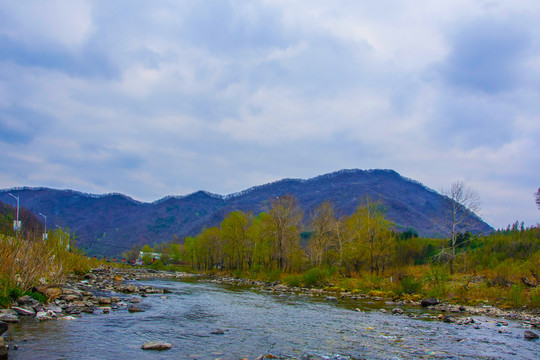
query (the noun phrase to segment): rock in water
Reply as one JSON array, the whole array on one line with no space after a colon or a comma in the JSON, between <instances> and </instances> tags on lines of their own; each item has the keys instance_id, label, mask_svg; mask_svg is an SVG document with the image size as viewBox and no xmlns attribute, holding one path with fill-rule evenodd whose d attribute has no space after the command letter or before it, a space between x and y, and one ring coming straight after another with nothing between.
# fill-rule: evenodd
<instances>
[{"instance_id":1,"label":"rock in water","mask_svg":"<svg viewBox=\"0 0 540 360\"><path fill-rule=\"evenodd\" d=\"M539 339L539 336L535 333L529 330L526 330L524 334L524 338L528 340L532 340Z\"/></svg>"},{"instance_id":2,"label":"rock in water","mask_svg":"<svg viewBox=\"0 0 540 360\"><path fill-rule=\"evenodd\" d=\"M421 301L421 306L424 307L433 306L439 304L439 300L435 298L428 298L430 299L425 299Z\"/></svg>"},{"instance_id":3,"label":"rock in water","mask_svg":"<svg viewBox=\"0 0 540 360\"><path fill-rule=\"evenodd\" d=\"M0 336L0 359L8 359L8 349L6 345L5 346L5 342L4 338Z\"/></svg>"},{"instance_id":4,"label":"rock in water","mask_svg":"<svg viewBox=\"0 0 540 360\"><path fill-rule=\"evenodd\" d=\"M143 310L135 306L130 306L128 309L128 310L130 313L139 312L143 312Z\"/></svg>"},{"instance_id":5,"label":"rock in water","mask_svg":"<svg viewBox=\"0 0 540 360\"><path fill-rule=\"evenodd\" d=\"M142 345L142 349L145 350L160 350L158 351L168 350L172 348L172 344L166 342L156 341L149 341Z\"/></svg>"},{"instance_id":6,"label":"rock in water","mask_svg":"<svg viewBox=\"0 0 540 360\"><path fill-rule=\"evenodd\" d=\"M4 322L0 321L0 336L8 330L8 324Z\"/></svg>"},{"instance_id":7,"label":"rock in water","mask_svg":"<svg viewBox=\"0 0 540 360\"><path fill-rule=\"evenodd\" d=\"M0 321L2 321L8 323L19 323L19 320L17 316L10 314L0 314Z\"/></svg>"}]
</instances>

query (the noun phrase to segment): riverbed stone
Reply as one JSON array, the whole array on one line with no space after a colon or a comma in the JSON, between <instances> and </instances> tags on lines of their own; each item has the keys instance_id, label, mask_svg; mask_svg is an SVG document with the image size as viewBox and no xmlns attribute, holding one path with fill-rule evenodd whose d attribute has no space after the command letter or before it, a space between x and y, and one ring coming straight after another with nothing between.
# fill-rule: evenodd
<instances>
[{"instance_id":1,"label":"riverbed stone","mask_svg":"<svg viewBox=\"0 0 540 360\"><path fill-rule=\"evenodd\" d=\"M8 330L8 324L2 321L0 321L0 336Z\"/></svg>"},{"instance_id":2,"label":"riverbed stone","mask_svg":"<svg viewBox=\"0 0 540 360\"><path fill-rule=\"evenodd\" d=\"M109 297L108 297L101 296L97 297L97 300L99 304L111 304L112 301L111 300Z\"/></svg>"},{"instance_id":3,"label":"riverbed stone","mask_svg":"<svg viewBox=\"0 0 540 360\"><path fill-rule=\"evenodd\" d=\"M30 296L29 295L26 295L19 297L16 302L20 305L25 306L32 306L38 304L39 302Z\"/></svg>"},{"instance_id":4,"label":"riverbed stone","mask_svg":"<svg viewBox=\"0 0 540 360\"><path fill-rule=\"evenodd\" d=\"M24 306L15 306L10 308L15 311L20 315L27 316L32 316L36 314L36 311L32 308L31 308Z\"/></svg>"},{"instance_id":5,"label":"riverbed stone","mask_svg":"<svg viewBox=\"0 0 540 360\"><path fill-rule=\"evenodd\" d=\"M440 303L438 299L434 298L429 298L421 301L421 306L424 307L432 306L436 305Z\"/></svg>"},{"instance_id":6,"label":"riverbed stone","mask_svg":"<svg viewBox=\"0 0 540 360\"><path fill-rule=\"evenodd\" d=\"M41 311L37 313L35 318L40 321L48 320L52 320L52 316L47 312L43 311Z\"/></svg>"},{"instance_id":7,"label":"riverbed stone","mask_svg":"<svg viewBox=\"0 0 540 360\"><path fill-rule=\"evenodd\" d=\"M404 311L400 308L394 308L392 311L393 314L403 314Z\"/></svg>"},{"instance_id":8,"label":"riverbed stone","mask_svg":"<svg viewBox=\"0 0 540 360\"><path fill-rule=\"evenodd\" d=\"M149 341L142 345L142 349L145 350L156 350L161 351L168 350L172 348L172 344L162 341Z\"/></svg>"},{"instance_id":9,"label":"riverbed stone","mask_svg":"<svg viewBox=\"0 0 540 360\"><path fill-rule=\"evenodd\" d=\"M133 305L128 307L128 311L131 313L139 312L143 312L144 311L136 306Z\"/></svg>"},{"instance_id":10,"label":"riverbed stone","mask_svg":"<svg viewBox=\"0 0 540 360\"><path fill-rule=\"evenodd\" d=\"M41 286L36 288L36 291L40 293L49 299L55 299L61 296L63 292L61 287L56 285L48 285L46 286Z\"/></svg>"},{"instance_id":11,"label":"riverbed stone","mask_svg":"<svg viewBox=\"0 0 540 360\"><path fill-rule=\"evenodd\" d=\"M524 334L524 338L527 340L534 340L539 339L539 335L529 330L525 330Z\"/></svg>"},{"instance_id":12,"label":"riverbed stone","mask_svg":"<svg viewBox=\"0 0 540 360\"><path fill-rule=\"evenodd\" d=\"M2 314L0 314L0 321L2 321L6 323L18 323L20 322L19 318L16 315L4 313Z\"/></svg>"},{"instance_id":13,"label":"riverbed stone","mask_svg":"<svg viewBox=\"0 0 540 360\"><path fill-rule=\"evenodd\" d=\"M0 358L1 360L6 359L8 359L8 349L6 344L4 338L0 336Z\"/></svg>"}]
</instances>

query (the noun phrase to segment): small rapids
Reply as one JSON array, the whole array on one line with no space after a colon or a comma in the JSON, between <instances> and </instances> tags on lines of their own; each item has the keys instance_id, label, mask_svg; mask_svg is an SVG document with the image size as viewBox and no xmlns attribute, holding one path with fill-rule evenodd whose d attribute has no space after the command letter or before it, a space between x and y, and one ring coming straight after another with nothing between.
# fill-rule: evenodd
<instances>
[{"instance_id":1,"label":"small rapids","mask_svg":"<svg viewBox=\"0 0 540 360\"><path fill-rule=\"evenodd\" d=\"M462 325L411 318L408 314L421 315L425 310L418 308L404 308L404 315L392 315L389 307L382 308L367 301L326 301L320 298L290 294L271 294L244 287L198 281L155 280L142 282L142 284L168 288L172 293L151 295L138 305L145 312L131 313L124 310L112 311L108 314L85 314L75 320L37 322L28 318L17 325L11 325L8 333L10 346L17 345L19 350L10 350L8 359L254 359L262 355L285 359L538 359L540 346L539 341L528 341L523 338L524 329L519 322L507 321L508 325L503 327L494 318L474 317L474 325ZM165 341L173 345L172 349L160 352L142 350L140 345L153 340Z\"/></svg>"}]
</instances>

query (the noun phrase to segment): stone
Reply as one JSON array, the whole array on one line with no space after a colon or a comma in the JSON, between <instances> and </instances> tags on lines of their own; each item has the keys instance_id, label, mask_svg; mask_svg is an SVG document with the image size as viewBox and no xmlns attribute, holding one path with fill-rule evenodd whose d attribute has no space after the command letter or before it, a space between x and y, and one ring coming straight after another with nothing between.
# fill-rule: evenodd
<instances>
[{"instance_id":1,"label":"stone","mask_svg":"<svg viewBox=\"0 0 540 360\"><path fill-rule=\"evenodd\" d=\"M325 298L326 301L330 301L333 302L337 301L337 298L335 297L329 296Z\"/></svg>"},{"instance_id":2,"label":"stone","mask_svg":"<svg viewBox=\"0 0 540 360\"><path fill-rule=\"evenodd\" d=\"M448 315L443 318L443 322L449 323L453 323L456 322L455 318L453 316L449 315Z\"/></svg>"},{"instance_id":3,"label":"stone","mask_svg":"<svg viewBox=\"0 0 540 360\"><path fill-rule=\"evenodd\" d=\"M403 314L404 311L400 308L394 308L392 311L393 314Z\"/></svg>"},{"instance_id":4,"label":"stone","mask_svg":"<svg viewBox=\"0 0 540 360\"><path fill-rule=\"evenodd\" d=\"M20 305L34 306L32 305L38 304L38 301L28 295L25 295L18 298L16 302Z\"/></svg>"},{"instance_id":5,"label":"stone","mask_svg":"<svg viewBox=\"0 0 540 360\"><path fill-rule=\"evenodd\" d=\"M209 334L218 335L223 335L225 334L224 330L219 329L215 331L213 331Z\"/></svg>"},{"instance_id":6,"label":"stone","mask_svg":"<svg viewBox=\"0 0 540 360\"><path fill-rule=\"evenodd\" d=\"M539 335L529 330L525 330L524 334L524 338L527 340L534 340L539 339Z\"/></svg>"},{"instance_id":7,"label":"stone","mask_svg":"<svg viewBox=\"0 0 540 360\"><path fill-rule=\"evenodd\" d=\"M26 307L17 307L15 306L10 308L15 311L20 315L27 316L32 316L36 314L36 312L34 309Z\"/></svg>"},{"instance_id":8,"label":"stone","mask_svg":"<svg viewBox=\"0 0 540 360\"><path fill-rule=\"evenodd\" d=\"M128 303L129 302L134 304L139 303L143 301L141 298L132 298L128 299Z\"/></svg>"},{"instance_id":9,"label":"stone","mask_svg":"<svg viewBox=\"0 0 540 360\"><path fill-rule=\"evenodd\" d=\"M40 321L47 320L52 320L52 318L48 313L44 311L41 311L36 314L36 319Z\"/></svg>"},{"instance_id":10,"label":"stone","mask_svg":"<svg viewBox=\"0 0 540 360\"><path fill-rule=\"evenodd\" d=\"M143 312L143 310L133 305L128 307L128 311L131 313L139 312Z\"/></svg>"},{"instance_id":11,"label":"stone","mask_svg":"<svg viewBox=\"0 0 540 360\"><path fill-rule=\"evenodd\" d=\"M0 336L0 359L8 359L8 349L5 343L5 342L4 338Z\"/></svg>"},{"instance_id":12,"label":"stone","mask_svg":"<svg viewBox=\"0 0 540 360\"><path fill-rule=\"evenodd\" d=\"M156 350L161 351L168 350L172 348L172 344L166 342L158 341L149 341L142 345L142 349L145 350Z\"/></svg>"},{"instance_id":13,"label":"stone","mask_svg":"<svg viewBox=\"0 0 540 360\"><path fill-rule=\"evenodd\" d=\"M459 307L459 311L464 312L462 311L466 311L466 307L462 305Z\"/></svg>"},{"instance_id":14,"label":"stone","mask_svg":"<svg viewBox=\"0 0 540 360\"><path fill-rule=\"evenodd\" d=\"M99 304L111 304L112 301L111 300L109 297L105 297L99 296L101 297L97 297L97 300Z\"/></svg>"},{"instance_id":15,"label":"stone","mask_svg":"<svg viewBox=\"0 0 540 360\"><path fill-rule=\"evenodd\" d=\"M120 282L124 280L122 276L120 275L115 275L113 278L114 281Z\"/></svg>"},{"instance_id":16,"label":"stone","mask_svg":"<svg viewBox=\"0 0 540 360\"><path fill-rule=\"evenodd\" d=\"M0 314L0 321L2 321L6 323L18 323L20 322L18 317L15 315L4 313L5 314Z\"/></svg>"},{"instance_id":17,"label":"stone","mask_svg":"<svg viewBox=\"0 0 540 360\"><path fill-rule=\"evenodd\" d=\"M61 287L49 285L49 286L38 287L36 290L43 295L52 300L57 298L61 296L63 292Z\"/></svg>"},{"instance_id":18,"label":"stone","mask_svg":"<svg viewBox=\"0 0 540 360\"><path fill-rule=\"evenodd\" d=\"M83 298L73 294L65 294L67 295L62 295L61 298L62 299L68 302L72 302L77 301Z\"/></svg>"},{"instance_id":19,"label":"stone","mask_svg":"<svg viewBox=\"0 0 540 360\"><path fill-rule=\"evenodd\" d=\"M8 330L8 324L4 322L0 321L0 336Z\"/></svg>"},{"instance_id":20,"label":"stone","mask_svg":"<svg viewBox=\"0 0 540 360\"><path fill-rule=\"evenodd\" d=\"M438 299L434 298L429 298L421 301L421 306L424 307L432 306L436 305L440 303Z\"/></svg>"},{"instance_id":21,"label":"stone","mask_svg":"<svg viewBox=\"0 0 540 360\"><path fill-rule=\"evenodd\" d=\"M54 312L55 313L60 313L62 312L62 308L56 305L50 305L46 307L45 310Z\"/></svg>"}]
</instances>

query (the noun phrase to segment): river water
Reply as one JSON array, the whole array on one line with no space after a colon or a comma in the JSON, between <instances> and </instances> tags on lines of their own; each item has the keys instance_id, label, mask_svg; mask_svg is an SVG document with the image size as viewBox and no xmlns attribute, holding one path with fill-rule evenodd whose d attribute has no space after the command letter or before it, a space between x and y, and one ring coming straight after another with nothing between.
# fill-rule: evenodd
<instances>
[{"instance_id":1,"label":"river water","mask_svg":"<svg viewBox=\"0 0 540 360\"><path fill-rule=\"evenodd\" d=\"M154 280L137 283L170 289L173 293L148 296L139 306L145 312L129 314L125 309L103 314L85 314L75 320L46 321L39 323L27 318L20 325L12 325L9 330L10 344L19 346L19 350L10 350L9 359L251 359L268 354L298 359L540 359L540 342L523 340L524 329L519 322L508 321L508 326L498 326L495 318L475 317L475 325L459 325L390 314L391 306L383 307L390 312L380 312L381 307L365 301L344 301L330 302L320 298L286 294L271 294L249 288L199 281ZM161 352L141 350L141 344L151 340L167 341L174 346L171 350ZM406 314L421 315L425 310L416 308L404 308Z\"/></svg>"}]
</instances>

